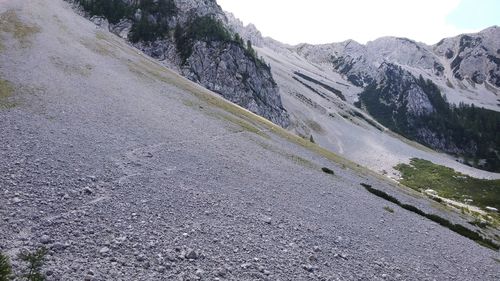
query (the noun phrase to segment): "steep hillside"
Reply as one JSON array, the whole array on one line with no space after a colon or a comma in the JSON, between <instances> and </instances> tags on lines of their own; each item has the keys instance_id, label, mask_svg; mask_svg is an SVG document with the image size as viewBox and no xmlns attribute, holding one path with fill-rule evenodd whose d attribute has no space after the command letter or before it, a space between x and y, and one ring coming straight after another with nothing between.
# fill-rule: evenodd
<instances>
[{"instance_id":1,"label":"steep hillside","mask_svg":"<svg viewBox=\"0 0 500 281\"><path fill-rule=\"evenodd\" d=\"M225 25L227 20L224 13L214 0L200 2L196 1L172 0L148 1L134 1L118 0L114 1L100 0L67 0L79 4L87 16L97 24L130 41L138 48L153 57L163 61L167 65L175 68L186 77L223 96L227 99L240 105L284 127L289 126L288 115L282 106L277 86L268 68L267 64L256 57L251 45L243 42L238 34L228 31Z\"/></svg>"},{"instance_id":2,"label":"steep hillside","mask_svg":"<svg viewBox=\"0 0 500 281\"><path fill-rule=\"evenodd\" d=\"M496 240L494 228L483 229L468 223L473 218L447 209L413 192L403 190L357 165L294 135L181 76L131 46L124 40L94 25L76 13L68 3L61 0L0 1L0 5L0 221L0 252L10 257L16 274L27 266L18 259L18 253L43 248L49 249L40 272L50 280L438 280L499 280L498 252L474 242L479 238ZM399 205L372 193L374 189L397 198ZM324 87L297 76L301 82L326 92ZM343 92L348 101L351 93L332 84Z\"/></svg>"}]
</instances>

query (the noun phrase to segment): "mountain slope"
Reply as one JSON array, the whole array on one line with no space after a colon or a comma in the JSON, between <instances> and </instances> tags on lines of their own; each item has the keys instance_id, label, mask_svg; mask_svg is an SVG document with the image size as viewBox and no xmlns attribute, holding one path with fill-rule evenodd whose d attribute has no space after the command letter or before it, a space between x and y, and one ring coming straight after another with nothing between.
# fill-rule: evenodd
<instances>
[{"instance_id":1,"label":"mountain slope","mask_svg":"<svg viewBox=\"0 0 500 281\"><path fill-rule=\"evenodd\" d=\"M247 27L228 14L233 29L260 42L258 52L271 62L271 69L278 84L285 107L292 117L292 130L308 139L311 134L318 143L359 163L394 178L398 178L398 173L392 168L402 162L407 163L414 157L423 158L456 169L473 176L492 178L500 177L499 173L486 173L460 165L457 161L489 171L498 171L500 159L498 137L499 126L496 88L486 81L482 85L476 84L466 87L464 83L450 74L451 64L432 47L403 38L385 37L363 45L351 40L336 44L287 46L268 38L262 38L253 26ZM498 29L492 28L468 37L482 37L480 49L487 48L491 49L495 42L500 40ZM432 88L420 83L421 77L435 84L437 89L446 96L443 102L438 93L434 99L429 99L427 93ZM427 148L408 141L390 132L385 132L386 128L438 151L454 155L450 156L432 152ZM493 77L481 68L481 62L473 66L486 75ZM387 89L383 97L378 95L380 89ZM430 119L439 122L426 125ZM351 105L362 106L361 111ZM375 87L378 92L367 90ZM464 52L470 52L470 48L464 48ZM339 101L336 93L341 93ZM474 109L468 104L476 104ZM374 121L368 114L374 117L378 122Z\"/></svg>"},{"instance_id":2,"label":"mountain slope","mask_svg":"<svg viewBox=\"0 0 500 281\"><path fill-rule=\"evenodd\" d=\"M163 61L169 66L176 68L179 73L234 102L284 127L289 124L287 113L282 107L276 84L266 64L255 57L252 48L244 43L237 34L229 32L225 26L226 16L214 0L200 2L189 0L132 1L120 0L115 1L99 0L67 0L71 2L76 2L95 23L134 43L136 47L153 57Z\"/></svg>"},{"instance_id":3,"label":"mountain slope","mask_svg":"<svg viewBox=\"0 0 500 281\"><path fill-rule=\"evenodd\" d=\"M62 0L12 1L0 3L0 72L1 78L0 141L0 250L13 258L22 250L44 246L50 249L43 270L53 280L191 280L200 279L259 280L296 279L331 280L434 279L495 280L499 279L497 253L415 214L374 196L359 186L362 181L390 193L402 201L447 218L455 223L468 224L461 215L434 207L432 203L412 193L407 193L355 165L300 139L176 74L138 51L116 36L98 29L77 14ZM321 166L335 170L334 176L321 172ZM386 205L393 206L394 214L383 209ZM14 258L15 270L21 265Z\"/></svg>"},{"instance_id":4,"label":"mountain slope","mask_svg":"<svg viewBox=\"0 0 500 281\"><path fill-rule=\"evenodd\" d=\"M500 27L492 27L475 34L467 34L445 39L432 47L406 38L386 37L375 40L363 45L351 40L345 42L315 46L304 44L294 48L300 55L312 62L334 68L338 72L343 75L352 83L358 86L368 86L378 74L381 63L390 63L398 65L409 71L415 76L423 75L427 79L431 79L447 97L449 101L458 105L461 102L499 111L500 107L497 95L498 91L497 78L500 72L498 47L500 43Z\"/></svg>"}]
</instances>

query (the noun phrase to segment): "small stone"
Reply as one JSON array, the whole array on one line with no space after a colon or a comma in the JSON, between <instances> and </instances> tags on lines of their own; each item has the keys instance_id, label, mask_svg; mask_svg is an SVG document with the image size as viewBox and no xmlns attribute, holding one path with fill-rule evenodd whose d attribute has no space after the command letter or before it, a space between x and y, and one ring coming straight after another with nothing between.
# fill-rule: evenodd
<instances>
[{"instance_id":1,"label":"small stone","mask_svg":"<svg viewBox=\"0 0 500 281\"><path fill-rule=\"evenodd\" d=\"M41 239L40 237L40 242L43 244L47 244L51 243L52 240L51 239L48 235L42 235Z\"/></svg>"},{"instance_id":2,"label":"small stone","mask_svg":"<svg viewBox=\"0 0 500 281\"><path fill-rule=\"evenodd\" d=\"M85 187L84 190L84 194L89 195L90 195L94 192L93 191L90 187Z\"/></svg>"},{"instance_id":3,"label":"small stone","mask_svg":"<svg viewBox=\"0 0 500 281\"><path fill-rule=\"evenodd\" d=\"M227 273L225 269L223 268L218 268L216 271L216 275L220 277L225 277Z\"/></svg>"},{"instance_id":4,"label":"small stone","mask_svg":"<svg viewBox=\"0 0 500 281\"><path fill-rule=\"evenodd\" d=\"M251 264L249 263L244 263L239 266L243 269L247 269L251 267Z\"/></svg>"},{"instance_id":5,"label":"small stone","mask_svg":"<svg viewBox=\"0 0 500 281\"><path fill-rule=\"evenodd\" d=\"M57 242L52 245L51 249L57 252L57 251L61 251L65 249L70 245L66 243L64 244Z\"/></svg>"},{"instance_id":6,"label":"small stone","mask_svg":"<svg viewBox=\"0 0 500 281\"><path fill-rule=\"evenodd\" d=\"M321 250L322 249L318 246L314 246L313 248L314 252L320 252Z\"/></svg>"},{"instance_id":7,"label":"small stone","mask_svg":"<svg viewBox=\"0 0 500 281\"><path fill-rule=\"evenodd\" d=\"M164 266L158 266L156 270L156 271L160 273L164 273L166 269Z\"/></svg>"},{"instance_id":8,"label":"small stone","mask_svg":"<svg viewBox=\"0 0 500 281\"><path fill-rule=\"evenodd\" d=\"M200 256L198 254L195 250L191 249L188 249L185 256L188 259L196 259Z\"/></svg>"},{"instance_id":9,"label":"small stone","mask_svg":"<svg viewBox=\"0 0 500 281\"><path fill-rule=\"evenodd\" d=\"M109 252L111 250L107 247L104 247L100 249L99 252L99 253L103 255Z\"/></svg>"},{"instance_id":10,"label":"small stone","mask_svg":"<svg viewBox=\"0 0 500 281\"><path fill-rule=\"evenodd\" d=\"M18 197L15 197L12 199L13 203L17 204L22 202L23 200L22 199Z\"/></svg>"},{"instance_id":11,"label":"small stone","mask_svg":"<svg viewBox=\"0 0 500 281\"><path fill-rule=\"evenodd\" d=\"M263 218L263 221L268 224L271 224L272 222L272 218L271 217L267 217L267 216Z\"/></svg>"},{"instance_id":12,"label":"small stone","mask_svg":"<svg viewBox=\"0 0 500 281\"><path fill-rule=\"evenodd\" d=\"M142 254L141 254L137 256L136 259L138 262L142 262L146 260L145 256Z\"/></svg>"},{"instance_id":13,"label":"small stone","mask_svg":"<svg viewBox=\"0 0 500 281\"><path fill-rule=\"evenodd\" d=\"M313 272L314 271L314 267L313 266L309 264L306 264L302 266L304 270L305 270L309 272Z\"/></svg>"}]
</instances>

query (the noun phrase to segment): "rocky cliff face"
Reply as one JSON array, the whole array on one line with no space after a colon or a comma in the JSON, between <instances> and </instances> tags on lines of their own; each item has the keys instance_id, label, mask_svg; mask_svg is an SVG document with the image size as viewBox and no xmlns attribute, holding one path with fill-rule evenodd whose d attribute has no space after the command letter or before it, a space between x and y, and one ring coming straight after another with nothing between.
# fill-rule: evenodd
<instances>
[{"instance_id":1,"label":"rocky cliff face","mask_svg":"<svg viewBox=\"0 0 500 281\"><path fill-rule=\"evenodd\" d=\"M408 118L412 118L428 114L434 112L434 108L425 92L419 84L417 79L412 74L393 64L388 63L384 63L379 67L379 72L373 83L375 84L380 93L378 97L379 101L392 109L392 113L405 112Z\"/></svg>"},{"instance_id":2,"label":"rocky cliff face","mask_svg":"<svg viewBox=\"0 0 500 281\"><path fill-rule=\"evenodd\" d=\"M251 23L245 26L242 21L235 17L232 13L226 12L225 14L227 19L228 27L242 36L245 40L249 40L256 46L261 47L265 44L265 40L262 35L260 31L256 27L256 26Z\"/></svg>"},{"instance_id":3,"label":"rocky cliff face","mask_svg":"<svg viewBox=\"0 0 500 281\"><path fill-rule=\"evenodd\" d=\"M211 90L220 94L229 100L246 108L255 113L265 117L275 123L285 125L288 123L288 116L281 104L281 99L278 93L279 89L272 76L267 66L261 65L252 58L238 45L234 43L220 42L198 42L194 45L192 55L188 58L186 66L182 70L185 76Z\"/></svg>"},{"instance_id":4,"label":"rocky cliff face","mask_svg":"<svg viewBox=\"0 0 500 281\"><path fill-rule=\"evenodd\" d=\"M125 16L117 22L110 24L101 15L93 16L93 21L125 39L133 41L134 45L149 55L162 61L190 79L220 94L229 100L258 114L283 127L287 127L289 123L289 117L282 105L278 87L273 78L268 66L257 57L254 51L243 42L237 32L230 29L226 16L215 0L196 1L192 0L163 0L151 2L153 6L145 7L141 9L142 1L130 0L123 0L126 6L133 9L132 16ZM200 24L197 19L204 19Z\"/></svg>"},{"instance_id":5,"label":"rocky cliff face","mask_svg":"<svg viewBox=\"0 0 500 281\"><path fill-rule=\"evenodd\" d=\"M433 47L434 52L445 60L449 65L454 77L461 81L467 80L477 84L489 83L500 88L500 27L494 26L476 34L461 35L453 38L443 39Z\"/></svg>"}]
</instances>

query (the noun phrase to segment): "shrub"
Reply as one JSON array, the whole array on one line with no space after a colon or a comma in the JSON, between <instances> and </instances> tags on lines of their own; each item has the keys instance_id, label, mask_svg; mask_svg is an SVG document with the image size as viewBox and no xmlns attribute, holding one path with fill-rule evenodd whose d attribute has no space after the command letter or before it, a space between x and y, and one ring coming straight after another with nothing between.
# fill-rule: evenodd
<instances>
[{"instance_id":1,"label":"shrub","mask_svg":"<svg viewBox=\"0 0 500 281\"><path fill-rule=\"evenodd\" d=\"M10 262L8 257L7 256L0 253L0 281L6 281L11 280L12 274L12 270Z\"/></svg>"},{"instance_id":2,"label":"shrub","mask_svg":"<svg viewBox=\"0 0 500 281\"><path fill-rule=\"evenodd\" d=\"M195 41L201 41L210 42L214 41L225 42L233 42L233 37L221 22L209 16L204 16L202 17L197 17L188 24L186 28L183 28L179 25L176 26L174 34L178 51L184 63L191 55L193 50L192 49Z\"/></svg>"},{"instance_id":3,"label":"shrub","mask_svg":"<svg viewBox=\"0 0 500 281\"><path fill-rule=\"evenodd\" d=\"M44 281L45 279L44 275L41 272L41 267L43 266L44 258L47 253L46 249L42 247L37 250L33 252L22 251L19 255L19 259L23 261L27 264L27 267L22 275L22 278L28 281Z\"/></svg>"},{"instance_id":4,"label":"shrub","mask_svg":"<svg viewBox=\"0 0 500 281\"><path fill-rule=\"evenodd\" d=\"M334 175L334 171L328 168L324 167L322 169L323 172L329 174Z\"/></svg>"}]
</instances>

